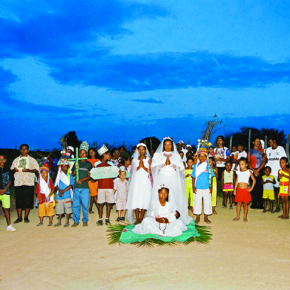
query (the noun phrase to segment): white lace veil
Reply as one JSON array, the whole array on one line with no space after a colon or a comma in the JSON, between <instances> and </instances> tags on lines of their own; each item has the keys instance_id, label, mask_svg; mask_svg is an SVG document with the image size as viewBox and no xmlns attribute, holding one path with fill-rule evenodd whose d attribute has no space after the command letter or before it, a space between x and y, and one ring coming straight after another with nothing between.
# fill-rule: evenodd
<instances>
[{"instance_id":1,"label":"white lace veil","mask_svg":"<svg viewBox=\"0 0 290 290\"><path fill-rule=\"evenodd\" d=\"M135 181L134 177L137 170L138 165L139 167L139 162L138 162L140 155L138 149L141 146L145 147L146 149L145 157L151 159L150 154L146 145L147 144L141 143L139 143L134 153L134 157L132 161L131 166L129 181L129 186L127 204L126 206L127 210L127 221L131 224L135 223L134 222L134 210L135 210L132 205L133 201L132 194L134 194L134 192L130 191L130 188L134 188Z\"/></svg>"},{"instance_id":2,"label":"white lace veil","mask_svg":"<svg viewBox=\"0 0 290 290\"><path fill-rule=\"evenodd\" d=\"M192 218L188 216L188 211L186 198L184 165L182 160L179 154L176 146L171 138L165 137L157 149L153 157L151 168L154 182L152 191L151 196L150 209L149 213L156 210L159 206L159 198L158 189L161 184L166 184L169 188L169 203L175 207L180 214L180 218L185 224L189 224L192 220ZM164 143L169 139L172 143L172 151L171 164L170 166L174 168L169 172L165 174L163 173L165 169L166 171L164 159Z\"/></svg>"}]
</instances>

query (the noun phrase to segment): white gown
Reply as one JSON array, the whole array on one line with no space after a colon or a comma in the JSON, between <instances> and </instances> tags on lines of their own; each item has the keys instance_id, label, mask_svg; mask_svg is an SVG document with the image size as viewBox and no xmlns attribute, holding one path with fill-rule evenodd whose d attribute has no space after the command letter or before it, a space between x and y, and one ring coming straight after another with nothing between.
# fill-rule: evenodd
<instances>
[{"instance_id":1,"label":"white gown","mask_svg":"<svg viewBox=\"0 0 290 290\"><path fill-rule=\"evenodd\" d=\"M157 198L159 202L158 187L162 184L166 184L169 188L169 202L175 204L176 209L180 214L180 218L186 225L190 223L193 219L188 215L188 211L186 199L185 184L184 165L182 160L179 154L169 153L171 155L169 159L172 164L165 166L165 164L167 157L168 152L163 152L159 153L155 153L153 158L151 167L153 172L153 187L152 194L155 199L155 204Z\"/></svg>"},{"instance_id":2,"label":"white gown","mask_svg":"<svg viewBox=\"0 0 290 290\"><path fill-rule=\"evenodd\" d=\"M130 176L131 180L130 184L129 185L127 205L126 206L127 210L133 210L137 208L146 210L149 208L152 188L151 183L149 177L149 158L145 158L147 159L143 159L144 167L148 168L148 172L147 172L142 168L141 168L137 171L136 171ZM133 160L132 163L132 167L135 168L139 167L140 160ZM128 221L131 222L133 221Z\"/></svg>"},{"instance_id":3,"label":"white gown","mask_svg":"<svg viewBox=\"0 0 290 290\"><path fill-rule=\"evenodd\" d=\"M148 213L146 217L141 224L136 225L132 232L139 234L156 234L161 236L165 236L174 237L181 235L183 231L187 230L187 228L183 222L175 217L176 209L168 202L163 207L159 202L159 206L156 212L151 211L149 216ZM164 217L169 220L169 224L160 223L155 220L156 217Z\"/></svg>"}]
</instances>

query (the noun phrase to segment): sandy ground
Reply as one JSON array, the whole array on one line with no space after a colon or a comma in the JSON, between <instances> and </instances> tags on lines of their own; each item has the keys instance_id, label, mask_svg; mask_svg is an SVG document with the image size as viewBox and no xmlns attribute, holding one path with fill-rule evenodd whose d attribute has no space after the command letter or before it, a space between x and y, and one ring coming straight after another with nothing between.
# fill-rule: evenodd
<instances>
[{"instance_id":1,"label":"sandy ground","mask_svg":"<svg viewBox=\"0 0 290 290\"><path fill-rule=\"evenodd\" d=\"M132 245L108 245L106 226L96 227L97 213L90 215L89 227L78 226L77 228L47 227L48 219L44 219L44 227L36 227L38 220L36 208L31 212L29 225L22 223L15 225L17 232L6 232L6 223L2 212L0 220L1 263L0 268L0 289L138 289L270 289L290 289L290 220L281 220L277 218L278 214L264 213L257 210L250 210L247 224L241 220L237 222L231 221L235 214L235 210L223 209L217 206L218 215L211 217L213 238L209 245L193 244L187 246L183 245L171 247L167 246L150 248L138 248ZM113 224L116 217L116 213L114 209L111 220ZM16 220L16 211L12 210L12 220ZM218 200L219 206L222 200Z\"/></svg>"}]
</instances>

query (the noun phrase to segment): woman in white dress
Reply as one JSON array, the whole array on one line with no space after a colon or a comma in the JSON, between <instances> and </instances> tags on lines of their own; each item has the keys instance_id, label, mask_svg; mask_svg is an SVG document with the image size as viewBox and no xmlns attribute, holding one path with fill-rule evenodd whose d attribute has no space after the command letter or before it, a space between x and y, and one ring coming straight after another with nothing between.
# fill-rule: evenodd
<instances>
[{"instance_id":1,"label":"woman in white dress","mask_svg":"<svg viewBox=\"0 0 290 290\"><path fill-rule=\"evenodd\" d=\"M135 211L136 219L135 225L143 221L145 212L149 207L150 203L152 186L149 178L151 163L150 155L146 146L144 143L139 143L136 150L134 154L134 158L131 165L130 177L130 181L129 185L127 205L126 204L127 212L127 220L131 225L134 222L133 217L133 211ZM139 218L139 212L141 209L141 215Z\"/></svg>"},{"instance_id":2,"label":"woman in white dress","mask_svg":"<svg viewBox=\"0 0 290 290\"><path fill-rule=\"evenodd\" d=\"M150 204L158 204L159 201L158 188L161 184L166 184L169 188L170 194L169 198L169 202L174 204L176 206L176 210L180 213L180 218L186 225L190 223L193 219L188 215L188 211L186 199L185 182L184 165L182 160L173 141L170 137L166 137L162 141L154 155L151 166L152 171L153 175L153 187L151 195L152 195Z\"/></svg>"},{"instance_id":3,"label":"woman in white dress","mask_svg":"<svg viewBox=\"0 0 290 290\"><path fill-rule=\"evenodd\" d=\"M181 235L183 231L187 230L187 228L183 222L178 219L180 215L176 209L174 203L168 202L168 198L171 193L168 186L163 184L159 186L158 191L159 201L154 208L151 208L150 212L142 222L141 224L136 225L132 232L139 234L156 234L162 236L166 236L175 237Z\"/></svg>"}]
</instances>

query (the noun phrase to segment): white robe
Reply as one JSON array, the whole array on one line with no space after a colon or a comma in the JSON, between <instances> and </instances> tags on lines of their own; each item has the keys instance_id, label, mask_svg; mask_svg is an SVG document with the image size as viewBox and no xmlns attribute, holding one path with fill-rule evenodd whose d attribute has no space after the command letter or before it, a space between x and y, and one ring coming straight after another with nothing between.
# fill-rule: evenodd
<instances>
[{"instance_id":1,"label":"white robe","mask_svg":"<svg viewBox=\"0 0 290 290\"><path fill-rule=\"evenodd\" d=\"M175 217L176 209L173 208L169 202L166 202L165 206L161 206L160 202L159 206L156 212L152 212L143 220L141 224L136 225L132 232L139 234L156 234L160 236L164 236L175 237L181 235L183 231L187 230L187 228L183 222ZM156 217L164 217L169 220L169 224L160 223L155 220Z\"/></svg>"},{"instance_id":2,"label":"white robe","mask_svg":"<svg viewBox=\"0 0 290 290\"><path fill-rule=\"evenodd\" d=\"M140 170L133 172L131 176L131 181L129 185L127 205L126 206L126 210L131 211L137 209L137 208L146 210L149 209L151 194L151 188L152 190L151 183L149 177L149 173L142 168L138 169ZM133 168L137 168L140 164L140 160L133 160L132 165ZM133 223L133 216L131 212L128 212L127 218L130 223ZM144 165L149 171L149 158L145 158L147 159L143 159Z\"/></svg>"},{"instance_id":3,"label":"white robe","mask_svg":"<svg viewBox=\"0 0 290 290\"><path fill-rule=\"evenodd\" d=\"M175 155L173 154L169 158L171 165L164 166L167 158L166 155L167 152L163 152L161 153L155 153L152 162L151 167L153 171L153 188L152 192L153 198L155 198L154 202L158 202L157 199L159 200L158 192L158 188L162 183L168 186L170 191L169 194L169 202L175 205L176 209L180 214L180 218L187 226L192 220L192 218L188 216L188 211L186 198L185 185L184 165L179 154Z\"/></svg>"}]
</instances>

